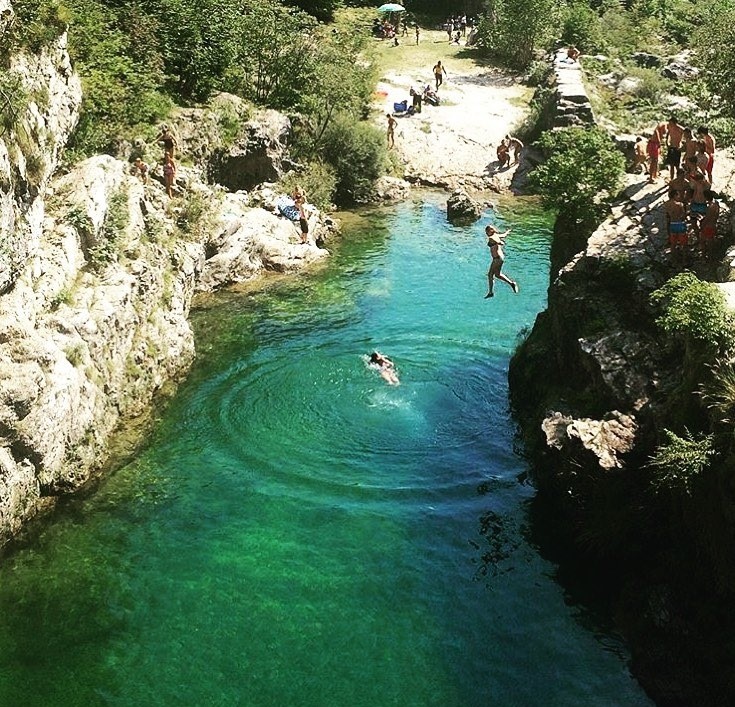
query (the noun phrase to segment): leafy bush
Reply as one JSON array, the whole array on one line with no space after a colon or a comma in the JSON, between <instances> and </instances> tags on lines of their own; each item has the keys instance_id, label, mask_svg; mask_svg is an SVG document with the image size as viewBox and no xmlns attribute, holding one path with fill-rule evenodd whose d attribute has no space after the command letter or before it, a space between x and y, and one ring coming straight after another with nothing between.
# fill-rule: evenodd
<instances>
[{"instance_id":1,"label":"leafy bush","mask_svg":"<svg viewBox=\"0 0 735 707\"><path fill-rule=\"evenodd\" d=\"M296 185L300 185L305 192L308 200L322 210L329 210L332 206L336 184L336 176L332 168L320 161L309 163L302 172L290 172L280 181L284 192L291 193Z\"/></svg>"},{"instance_id":2,"label":"leafy bush","mask_svg":"<svg viewBox=\"0 0 735 707\"><path fill-rule=\"evenodd\" d=\"M531 183L540 190L544 203L552 208L565 209L571 217L588 225L593 224L608 209L608 202L617 192L625 165L624 156L615 147L608 135L598 128L569 128L561 130L546 132L539 142L548 159L531 174Z\"/></svg>"},{"instance_id":3,"label":"leafy bush","mask_svg":"<svg viewBox=\"0 0 735 707\"><path fill-rule=\"evenodd\" d=\"M662 76L658 70L642 67L632 66L627 68L627 73L631 76L639 80L639 84L632 92L635 97L655 105L659 108L662 96L669 91L672 83Z\"/></svg>"},{"instance_id":4,"label":"leafy bush","mask_svg":"<svg viewBox=\"0 0 735 707\"><path fill-rule=\"evenodd\" d=\"M701 345L708 349L725 350L731 347L735 341L733 315L728 309L725 297L721 290L714 284L699 280L693 273L684 272L675 276L652 294L651 298L654 303L663 305L665 311L657 318L657 323L665 332L683 335L688 344Z\"/></svg>"},{"instance_id":5,"label":"leafy bush","mask_svg":"<svg viewBox=\"0 0 735 707\"><path fill-rule=\"evenodd\" d=\"M385 138L383 132L371 124L356 121L349 115L340 115L326 128L322 149L323 158L334 171L336 179L335 200L339 203L362 202L369 199L375 181L384 171L386 163L386 153Z\"/></svg>"},{"instance_id":6,"label":"leafy bush","mask_svg":"<svg viewBox=\"0 0 735 707\"><path fill-rule=\"evenodd\" d=\"M670 491L690 494L693 482L709 467L711 457L715 454L713 435L701 436L696 440L687 429L685 438L680 437L666 428L667 443L659 446L647 466L652 470L651 482L656 492Z\"/></svg>"},{"instance_id":7,"label":"leafy bush","mask_svg":"<svg viewBox=\"0 0 735 707\"><path fill-rule=\"evenodd\" d=\"M562 17L561 40L568 45L575 45L582 53L595 53L604 47L602 28L599 15L587 3L576 0L563 9Z\"/></svg>"}]
</instances>

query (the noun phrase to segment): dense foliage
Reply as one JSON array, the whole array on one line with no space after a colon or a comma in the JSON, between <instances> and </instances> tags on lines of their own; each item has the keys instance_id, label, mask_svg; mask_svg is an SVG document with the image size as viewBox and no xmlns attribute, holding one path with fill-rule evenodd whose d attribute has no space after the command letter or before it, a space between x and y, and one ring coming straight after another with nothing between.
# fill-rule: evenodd
<instances>
[{"instance_id":1,"label":"dense foliage","mask_svg":"<svg viewBox=\"0 0 735 707\"><path fill-rule=\"evenodd\" d=\"M569 128L545 133L539 142L548 159L531 174L531 181L540 191L544 202L552 208L565 210L568 216L587 225L593 224L607 209L607 203L617 192L624 169L624 159L607 134L596 128Z\"/></svg>"},{"instance_id":2,"label":"dense foliage","mask_svg":"<svg viewBox=\"0 0 735 707\"><path fill-rule=\"evenodd\" d=\"M330 19L342 0L145 0L121 0L115 3L99 0L15 0L17 19L11 38L3 38L0 55L5 57L20 44L35 51L68 28L70 55L83 81L84 97L79 127L70 142L71 154L82 156L97 152L115 152L119 142L139 137L150 138L175 102L205 100L215 92L226 90L262 106L300 113L300 133L296 144L300 160L329 160L323 144L328 127L338 116L342 116L341 131L356 131L345 143L361 150L366 136L358 121L366 117L374 79L367 34L341 30L321 24L319 19ZM339 155L338 165L323 165L339 175L345 155ZM362 188L344 187L342 194L362 193ZM361 151L353 160L358 165L365 159ZM383 156L369 162L382 165ZM7 88L8 79L0 87Z\"/></svg>"},{"instance_id":3,"label":"dense foliage","mask_svg":"<svg viewBox=\"0 0 735 707\"><path fill-rule=\"evenodd\" d=\"M657 319L658 325L666 332L683 336L689 345L700 345L715 351L726 350L732 346L735 333L733 318L723 293L715 284L700 280L693 273L683 272L672 278L652 294L652 301L663 306L663 312Z\"/></svg>"}]
</instances>

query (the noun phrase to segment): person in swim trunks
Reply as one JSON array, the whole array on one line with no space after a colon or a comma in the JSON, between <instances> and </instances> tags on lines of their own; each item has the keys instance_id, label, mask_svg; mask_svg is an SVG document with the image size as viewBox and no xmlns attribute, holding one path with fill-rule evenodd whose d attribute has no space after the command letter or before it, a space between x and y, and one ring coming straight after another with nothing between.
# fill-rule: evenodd
<instances>
[{"instance_id":1,"label":"person in swim trunks","mask_svg":"<svg viewBox=\"0 0 735 707\"><path fill-rule=\"evenodd\" d=\"M704 192L707 208L700 225L700 246L702 253L705 257L710 257L712 253L720 211L720 206L715 192L709 189Z\"/></svg>"},{"instance_id":2,"label":"person in swim trunks","mask_svg":"<svg viewBox=\"0 0 735 707\"><path fill-rule=\"evenodd\" d=\"M676 167L681 165L682 155L681 150L681 146L684 132L684 128L678 123L676 117L672 116L667 123L668 139L668 146L667 155L664 163L669 166L670 176L673 180Z\"/></svg>"},{"instance_id":3,"label":"person in swim trunks","mask_svg":"<svg viewBox=\"0 0 735 707\"><path fill-rule=\"evenodd\" d=\"M503 233L499 233L493 226L489 225L485 228L485 232L488 238L487 244L490 249L492 258L491 264L487 274L488 280L488 292L485 297L486 299L494 297L493 287L495 278L499 279L509 285L515 294L519 293L519 288L518 283L502 273L502 269L504 261L504 254L503 250L504 240L510 232L510 229Z\"/></svg>"},{"instance_id":4,"label":"person in swim trunks","mask_svg":"<svg viewBox=\"0 0 735 707\"><path fill-rule=\"evenodd\" d=\"M688 230L686 222L686 211L684 205L681 201L679 192L675 189L669 190L669 199L665 202L663 206L668 237L668 242L672 250L672 254L680 259L684 262L686 255L686 248L688 244Z\"/></svg>"}]
</instances>

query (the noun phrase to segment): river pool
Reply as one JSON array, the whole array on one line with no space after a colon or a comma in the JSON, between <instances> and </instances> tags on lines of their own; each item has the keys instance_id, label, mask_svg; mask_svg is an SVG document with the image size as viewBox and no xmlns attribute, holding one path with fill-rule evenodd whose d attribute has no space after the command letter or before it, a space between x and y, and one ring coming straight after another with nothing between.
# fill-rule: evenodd
<instances>
[{"instance_id":1,"label":"river pool","mask_svg":"<svg viewBox=\"0 0 735 707\"><path fill-rule=\"evenodd\" d=\"M611 707L652 704L629 674L626 649L602 618L573 603L555 579L556 567L540 556L530 539L528 505L535 491L526 476L508 404L507 365L514 346L545 304L551 221L535 206L514 200L471 227L448 226L441 196L427 195L413 202L351 216L329 262L311 274L275 279L265 291L223 294L193 315L199 358L191 376L168 405L145 447L86 498L67 503L29 545L10 556L0 568L0 706L265 706ZM489 254L481 231L487 219L514 230L508 239L506 270L521 284L518 296L499 281L494 299L484 300ZM396 361L402 385L389 387L364 360L376 348Z\"/></svg>"}]
</instances>

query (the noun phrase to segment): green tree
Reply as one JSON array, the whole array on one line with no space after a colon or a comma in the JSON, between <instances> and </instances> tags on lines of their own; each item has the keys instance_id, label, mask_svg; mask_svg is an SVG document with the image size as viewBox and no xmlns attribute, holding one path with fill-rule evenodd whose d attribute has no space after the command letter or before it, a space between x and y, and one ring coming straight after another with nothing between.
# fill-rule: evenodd
<instances>
[{"instance_id":1,"label":"green tree","mask_svg":"<svg viewBox=\"0 0 735 707\"><path fill-rule=\"evenodd\" d=\"M328 126L338 113L348 113L359 119L366 116L374 84L373 64L366 55L368 37L359 33L328 33L317 43L307 64L308 70L303 82L304 87L297 107L306 114L308 119L305 127L312 150L318 149ZM355 57L366 57L356 62Z\"/></svg>"},{"instance_id":2,"label":"green tree","mask_svg":"<svg viewBox=\"0 0 735 707\"><path fill-rule=\"evenodd\" d=\"M733 316L727 305L725 295L715 284L701 280L691 272L683 272L673 277L651 295L652 302L663 306L663 313L657 318L657 324L666 332L683 336L688 350L704 348L711 351L728 350L735 341L735 333Z\"/></svg>"},{"instance_id":3,"label":"green tree","mask_svg":"<svg viewBox=\"0 0 735 707\"><path fill-rule=\"evenodd\" d=\"M385 171L386 153L384 134L376 127L366 122L356 122L351 115L339 115L329 125L325 133L321 151L325 160L334 170L336 178L336 188L335 197L338 203L362 202L370 198L374 181Z\"/></svg>"},{"instance_id":4,"label":"green tree","mask_svg":"<svg viewBox=\"0 0 735 707\"><path fill-rule=\"evenodd\" d=\"M305 80L310 71L309 65L316 50L318 39L318 23L314 17L302 11L287 8L277 2L268 2L264 0L249 0L246 5L246 12L241 21L237 59L240 74L235 81L244 96L259 103L279 108L293 107L299 103L302 92L308 90Z\"/></svg>"},{"instance_id":5,"label":"green tree","mask_svg":"<svg viewBox=\"0 0 735 707\"><path fill-rule=\"evenodd\" d=\"M560 16L558 0L489 0L486 13L481 20L478 30L478 45L513 67L525 68L531 64L536 48L547 46L559 27Z\"/></svg>"},{"instance_id":6,"label":"green tree","mask_svg":"<svg viewBox=\"0 0 735 707\"><path fill-rule=\"evenodd\" d=\"M724 101L730 114L735 114L735 0L715 0L700 10L703 21L692 37L692 45L695 50L697 61L703 71L703 78L710 90Z\"/></svg>"},{"instance_id":7,"label":"green tree","mask_svg":"<svg viewBox=\"0 0 735 707\"><path fill-rule=\"evenodd\" d=\"M606 133L596 128L569 128L544 133L539 143L547 156L546 162L533 171L530 182L539 189L545 204L553 208L565 209L572 218L589 226L602 216L608 207L609 201L617 192L623 174L625 162L624 157Z\"/></svg>"}]
</instances>

